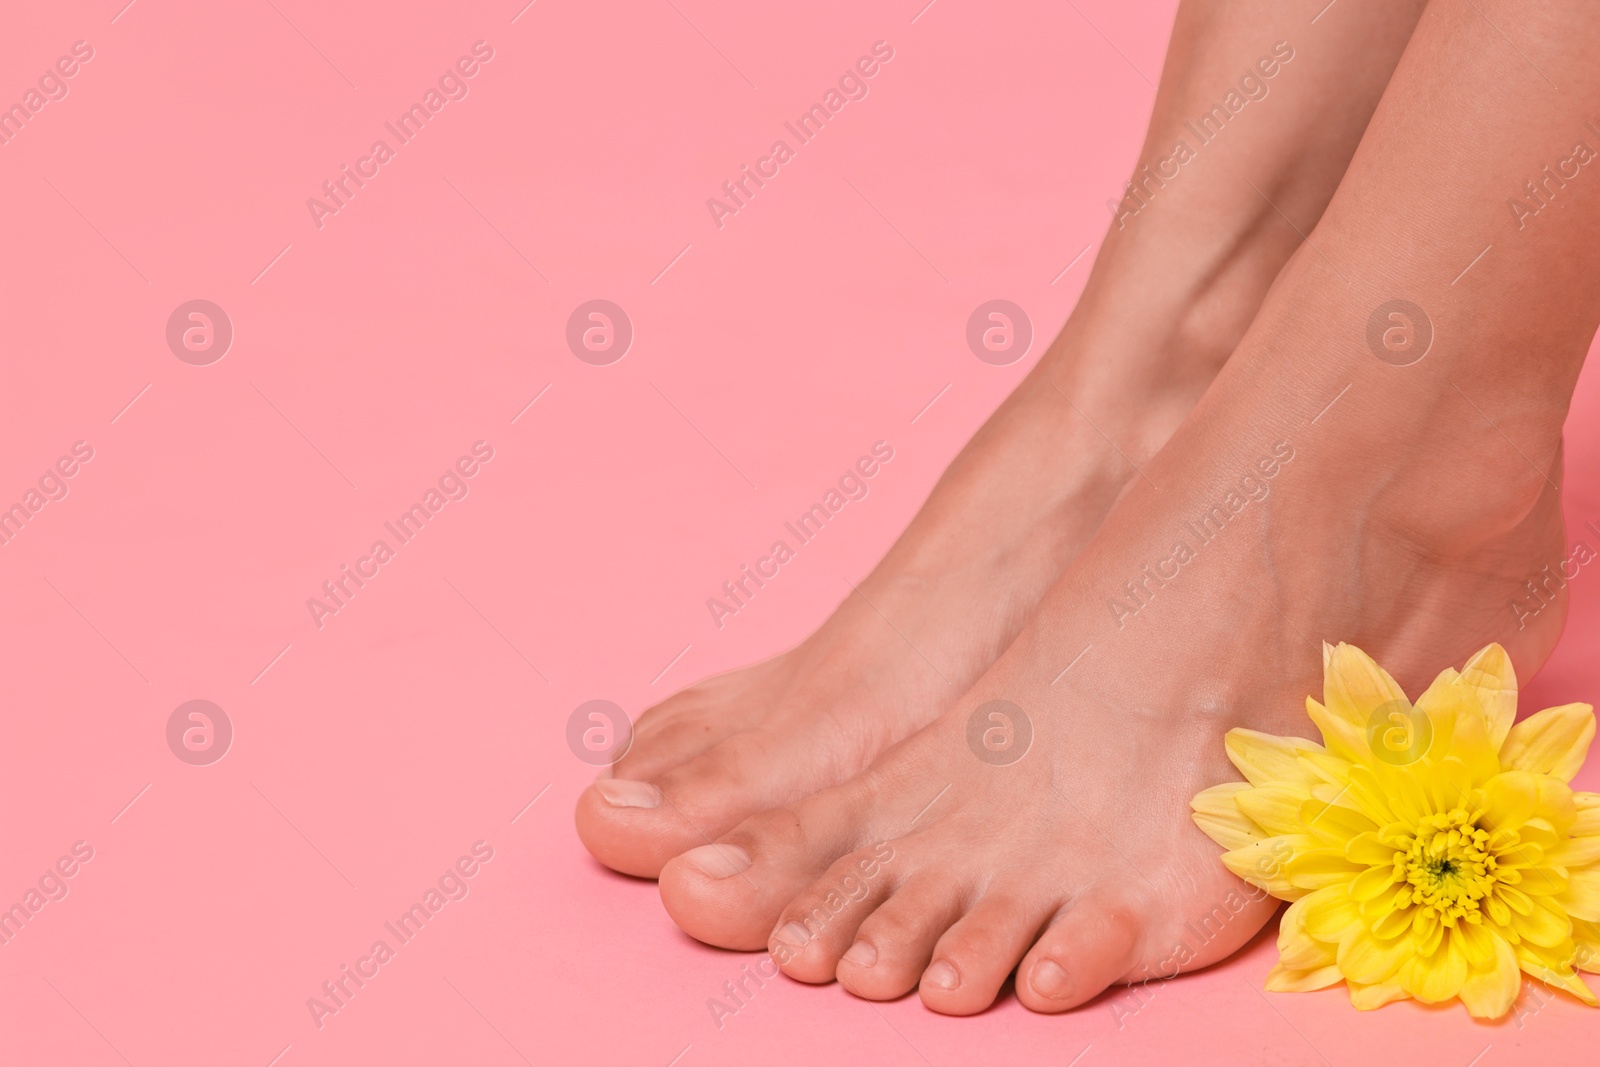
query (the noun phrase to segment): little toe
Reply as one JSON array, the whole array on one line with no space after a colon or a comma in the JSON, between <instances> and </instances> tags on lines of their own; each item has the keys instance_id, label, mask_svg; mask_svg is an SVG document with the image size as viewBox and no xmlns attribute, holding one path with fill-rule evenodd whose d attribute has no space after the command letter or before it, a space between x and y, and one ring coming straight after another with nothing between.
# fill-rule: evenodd
<instances>
[{"instance_id":1,"label":"little toe","mask_svg":"<svg viewBox=\"0 0 1600 1067\"><path fill-rule=\"evenodd\" d=\"M1062 917L1043 932L1018 969L1016 988L1018 999L1031 1010L1044 1013L1060 1012L1082 1005L1124 978L1133 966L1143 924L1129 903L1091 896L1074 904Z\"/></svg>"},{"instance_id":2,"label":"little toe","mask_svg":"<svg viewBox=\"0 0 1600 1067\"><path fill-rule=\"evenodd\" d=\"M970 1015L984 1010L992 1004L1009 974L1034 942L1058 901L1005 891L989 892L940 938L919 984L921 1000L932 1010L951 1015Z\"/></svg>"}]
</instances>

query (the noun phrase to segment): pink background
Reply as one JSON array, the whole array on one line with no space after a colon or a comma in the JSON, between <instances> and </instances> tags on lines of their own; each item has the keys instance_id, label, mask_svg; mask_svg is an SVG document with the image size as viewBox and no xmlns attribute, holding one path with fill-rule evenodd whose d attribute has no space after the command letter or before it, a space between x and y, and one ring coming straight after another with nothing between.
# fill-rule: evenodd
<instances>
[{"instance_id":1,"label":"pink background","mask_svg":"<svg viewBox=\"0 0 1600 1067\"><path fill-rule=\"evenodd\" d=\"M583 700L606 697L635 714L684 683L783 649L807 633L892 541L954 452L1025 371L1071 308L1106 224L1106 201L1135 156L1173 13L1171 0L984 6L955 0L754 4L706 0L471 0L439 5L331 5L299 0L100 0L10 6L0 44L0 103L18 99L78 39L95 55L0 153L7 236L0 283L0 505L17 501L79 439L95 454L0 552L4 733L0 748L0 904L17 900L80 839L95 854L0 952L0 1061L19 1064L577 1062L659 1065L840 1062L1238 1063L1523 1062L1571 1048L1596 1020L1565 1000L1497 1028L1407 1004L1357 1016L1340 993L1266 997L1256 991L1275 954L1268 938L1226 965L1152 989L1143 1007L1124 990L1064 1018L1030 1015L1008 995L985 1016L960 1020L777 979L719 1028L706 1003L753 958L702 947L672 927L651 883L611 875L589 860L571 829L571 802L593 774L565 745L566 717ZM891 441L897 458L748 608L716 629L704 601L877 439ZM880 39L895 55L833 122L719 231L704 203ZM305 603L479 439L495 458L321 630ZM482 839L495 858L322 1029L305 1005L453 863ZM479 39L495 57L320 230L304 204ZM1523 710L1599 693L1600 582L1587 570L1574 582L1574 621ZM964 345L966 316L992 297L1022 304L1039 334L1029 358L1005 368L980 363ZM1600 520L1600 384L1588 375L1570 434L1570 521ZM567 316L594 297L621 304L637 334L621 362L591 367L565 347ZM198 297L225 308L237 335L220 362L192 367L167 349L172 309ZM191 767L166 746L167 717L191 698L217 702L236 730L225 759Z\"/></svg>"}]
</instances>

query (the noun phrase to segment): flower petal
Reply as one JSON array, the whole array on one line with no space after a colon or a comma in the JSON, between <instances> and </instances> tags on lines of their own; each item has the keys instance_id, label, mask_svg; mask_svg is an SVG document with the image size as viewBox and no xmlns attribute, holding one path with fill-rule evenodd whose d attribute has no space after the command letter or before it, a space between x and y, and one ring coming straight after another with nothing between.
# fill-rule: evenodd
<instances>
[{"instance_id":1,"label":"flower petal","mask_svg":"<svg viewBox=\"0 0 1600 1067\"><path fill-rule=\"evenodd\" d=\"M1458 921L1452 929L1452 936L1460 938L1469 964L1469 968L1476 969L1492 964L1495 959L1495 950L1492 942L1497 939L1495 934L1482 922Z\"/></svg>"},{"instance_id":2,"label":"flower petal","mask_svg":"<svg viewBox=\"0 0 1600 1067\"><path fill-rule=\"evenodd\" d=\"M1542 855L1559 847L1562 839L1558 830L1547 820L1536 815L1518 828L1517 833L1524 846L1538 846ZM1550 783L1561 784L1553 778L1541 777L1541 785Z\"/></svg>"},{"instance_id":3,"label":"flower petal","mask_svg":"<svg viewBox=\"0 0 1600 1067\"><path fill-rule=\"evenodd\" d=\"M1363 734L1373 712L1388 703L1399 702L1409 707L1405 694L1391 676L1359 648L1342 642L1336 646L1324 645L1324 701L1334 716L1350 724Z\"/></svg>"},{"instance_id":4,"label":"flower petal","mask_svg":"<svg viewBox=\"0 0 1600 1067\"><path fill-rule=\"evenodd\" d=\"M1384 843L1378 833L1362 833L1352 838L1345 847L1345 857L1355 863L1379 866L1392 865L1399 850L1392 845Z\"/></svg>"},{"instance_id":5,"label":"flower petal","mask_svg":"<svg viewBox=\"0 0 1600 1067\"><path fill-rule=\"evenodd\" d=\"M1385 866L1372 866L1355 877L1348 886L1348 892L1352 900L1360 902L1372 900L1390 892L1392 888L1400 883L1400 879L1393 865Z\"/></svg>"},{"instance_id":6,"label":"flower petal","mask_svg":"<svg viewBox=\"0 0 1600 1067\"><path fill-rule=\"evenodd\" d=\"M1308 793L1296 786L1272 784L1243 790L1234 798L1240 810L1270 835L1278 835L1306 832L1300 817L1303 803L1308 802Z\"/></svg>"},{"instance_id":7,"label":"flower petal","mask_svg":"<svg viewBox=\"0 0 1600 1067\"><path fill-rule=\"evenodd\" d=\"M1566 832L1575 837L1600 835L1600 794L1585 792L1574 792L1572 796L1575 810L1575 819Z\"/></svg>"},{"instance_id":8,"label":"flower petal","mask_svg":"<svg viewBox=\"0 0 1600 1067\"><path fill-rule=\"evenodd\" d=\"M1570 835L1578 814L1575 799L1576 795L1567 783L1555 777L1545 775L1539 777L1539 794L1535 821L1544 820L1560 837ZM1552 850L1558 845L1559 841L1547 842L1547 847Z\"/></svg>"},{"instance_id":9,"label":"flower petal","mask_svg":"<svg viewBox=\"0 0 1600 1067\"><path fill-rule=\"evenodd\" d=\"M1538 805L1539 783L1535 774L1520 770L1505 771L1487 782L1483 789L1484 811L1477 821L1480 827L1489 831L1518 830L1532 817Z\"/></svg>"},{"instance_id":10,"label":"flower petal","mask_svg":"<svg viewBox=\"0 0 1600 1067\"><path fill-rule=\"evenodd\" d=\"M1453 726L1446 747L1440 748L1443 731L1437 734L1430 758L1442 759L1446 756L1459 760L1465 765L1471 784L1480 784L1499 774L1502 768L1497 746L1491 742L1486 718L1477 705L1475 696L1470 688L1456 684L1451 687ZM1431 712L1436 723L1443 715Z\"/></svg>"},{"instance_id":11,"label":"flower petal","mask_svg":"<svg viewBox=\"0 0 1600 1067\"><path fill-rule=\"evenodd\" d=\"M1337 846L1341 851L1352 838L1365 833L1374 832L1378 829L1377 824L1356 809L1308 798L1299 805L1296 821L1303 830L1312 834L1324 843Z\"/></svg>"},{"instance_id":12,"label":"flower petal","mask_svg":"<svg viewBox=\"0 0 1600 1067\"><path fill-rule=\"evenodd\" d=\"M1306 992L1321 989L1336 984L1344 978L1336 964L1308 971L1292 971L1285 968L1280 964L1274 966L1267 976L1263 987L1270 992Z\"/></svg>"},{"instance_id":13,"label":"flower petal","mask_svg":"<svg viewBox=\"0 0 1600 1067\"><path fill-rule=\"evenodd\" d=\"M1506 903L1514 915L1527 916L1531 914L1534 905L1532 899L1515 887L1502 881L1494 887L1495 896Z\"/></svg>"},{"instance_id":14,"label":"flower petal","mask_svg":"<svg viewBox=\"0 0 1600 1067\"><path fill-rule=\"evenodd\" d=\"M1372 757L1365 734L1364 725L1359 726L1342 718L1308 696L1306 701L1307 713L1322 735L1327 754L1354 763L1370 761Z\"/></svg>"},{"instance_id":15,"label":"flower petal","mask_svg":"<svg viewBox=\"0 0 1600 1067\"><path fill-rule=\"evenodd\" d=\"M1591 973L1600 973L1600 923L1578 920L1573 923L1573 934L1576 951L1573 963L1576 968Z\"/></svg>"},{"instance_id":16,"label":"flower petal","mask_svg":"<svg viewBox=\"0 0 1600 1067\"><path fill-rule=\"evenodd\" d=\"M1384 782L1390 805L1397 818L1413 828L1424 816L1435 813L1434 808L1416 774L1406 772L1399 768L1384 768L1379 771L1380 780Z\"/></svg>"},{"instance_id":17,"label":"flower petal","mask_svg":"<svg viewBox=\"0 0 1600 1067\"><path fill-rule=\"evenodd\" d=\"M1313 778L1329 784L1340 785L1348 781L1350 772L1354 764L1349 760L1332 754L1321 748L1302 752L1299 757L1301 764Z\"/></svg>"},{"instance_id":18,"label":"flower petal","mask_svg":"<svg viewBox=\"0 0 1600 1067\"><path fill-rule=\"evenodd\" d=\"M1390 910L1372 925L1373 935L1386 940L1398 936L1413 926L1414 918L1414 911L1391 901Z\"/></svg>"},{"instance_id":19,"label":"flower petal","mask_svg":"<svg viewBox=\"0 0 1600 1067\"><path fill-rule=\"evenodd\" d=\"M1192 817L1197 826L1215 842L1229 849L1240 848L1267 835L1240 810L1235 801L1236 794L1250 787L1246 782L1229 782L1204 790L1191 801Z\"/></svg>"},{"instance_id":20,"label":"flower petal","mask_svg":"<svg viewBox=\"0 0 1600 1067\"><path fill-rule=\"evenodd\" d=\"M1409 999L1408 995L1398 981L1390 981L1369 985L1364 985L1349 980L1348 985L1351 1003L1356 1009L1364 1011L1372 1010L1396 1000Z\"/></svg>"},{"instance_id":21,"label":"flower petal","mask_svg":"<svg viewBox=\"0 0 1600 1067\"><path fill-rule=\"evenodd\" d=\"M1518 682L1509 656L1499 644L1490 644L1468 660L1461 672L1461 681L1474 689L1487 720L1489 739L1496 749L1500 749L1514 721L1518 692Z\"/></svg>"},{"instance_id":22,"label":"flower petal","mask_svg":"<svg viewBox=\"0 0 1600 1067\"><path fill-rule=\"evenodd\" d=\"M1564 952L1542 948L1524 943L1514 948L1521 968L1525 973L1549 986L1567 991L1579 999L1592 1006L1600 1003L1578 976L1566 959Z\"/></svg>"},{"instance_id":23,"label":"flower petal","mask_svg":"<svg viewBox=\"0 0 1600 1067\"><path fill-rule=\"evenodd\" d=\"M1515 725L1510 731L1500 752L1502 767L1550 775L1569 782L1581 767L1596 729L1592 705L1576 703L1543 710Z\"/></svg>"},{"instance_id":24,"label":"flower petal","mask_svg":"<svg viewBox=\"0 0 1600 1067\"><path fill-rule=\"evenodd\" d=\"M1311 846L1299 848L1288 861L1283 864L1283 871L1291 885L1301 890L1314 890L1347 883L1363 870L1364 866L1352 863L1344 858L1340 850L1336 848Z\"/></svg>"},{"instance_id":25,"label":"flower petal","mask_svg":"<svg viewBox=\"0 0 1600 1067\"><path fill-rule=\"evenodd\" d=\"M1349 981L1367 984L1382 982L1394 976L1402 965L1415 954L1415 944L1409 936L1396 937L1387 941L1380 940L1364 929L1358 929L1340 942L1337 963Z\"/></svg>"},{"instance_id":26,"label":"flower petal","mask_svg":"<svg viewBox=\"0 0 1600 1067\"><path fill-rule=\"evenodd\" d=\"M1570 882L1566 871L1560 867L1541 864L1520 869L1521 881L1517 883L1519 889L1531 896L1550 897L1568 893ZM1535 846L1524 846L1531 849Z\"/></svg>"},{"instance_id":27,"label":"flower petal","mask_svg":"<svg viewBox=\"0 0 1600 1067\"><path fill-rule=\"evenodd\" d=\"M1570 916L1588 922L1600 922L1600 869L1570 870L1567 891L1559 897L1559 903Z\"/></svg>"},{"instance_id":28,"label":"flower petal","mask_svg":"<svg viewBox=\"0 0 1600 1067\"><path fill-rule=\"evenodd\" d=\"M1229 759L1253 786L1273 784L1301 784L1308 788L1317 780L1300 761L1298 755L1302 752L1322 752L1322 746L1303 738L1291 736L1281 737L1243 728L1228 730L1225 745Z\"/></svg>"},{"instance_id":29,"label":"flower petal","mask_svg":"<svg viewBox=\"0 0 1600 1067\"><path fill-rule=\"evenodd\" d=\"M1455 937L1443 937L1432 955L1415 957L1412 984L1408 987L1413 996L1426 1003L1440 1003L1458 995L1468 976L1469 970L1464 948Z\"/></svg>"},{"instance_id":30,"label":"flower petal","mask_svg":"<svg viewBox=\"0 0 1600 1067\"><path fill-rule=\"evenodd\" d=\"M1435 812L1447 812L1456 808L1469 808L1472 803L1473 778L1472 773L1463 761L1453 754L1445 757L1432 768L1432 773L1425 777Z\"/></svg>"},{"instance_id":31,"label":"flower petal","mask_svg":"<svg viewBox=\"0 0 1600 1067\"><path fill-rule=\"evenodd\" d=\"M1459 995L1470 1014L1477 1018L1499 1018L1509 1011L1516 1000L1521 988L1521 978L1515 951L1503 938L1492 934L1485 934L1492 944L1493 962L1485 967L1474 966L1463 984Z\"/></svg>"},{"instance_id":32,"label":"flower petal","mask_svg":"<svg viewBox=\"0 0 1600 1067\"><path fill-rule=\"evenodd\" d=\"M1297 886L1290 878L1289 866L1298 854L1313 847L1315 841L1307 835L1285 835L1261 839L1223 854L1222 861L1229 871L1246 882L1263 889L1278 899L1294 901L1305 895L1306 890Z\"/></svg>"},{"instance_id":33,"label":"flower petal","mask_svg":"<svg viewBox=\"0 0 1600 1067\"><path fill-rule=\"evenodd\" d=\"M1388 776L1380 777L1373 767L1357 764L1351 766L1347 778L1347 791L1344 797L1365 815L1381 826L1395 821L1396 815L1389 794L1393 791L1385 787Z\"/></svg>"},{"instance_id":34,"label":"flower petal","mask_svg":"<svg viewBox=\"0 0 1600 1067\"><path fill-rule=\"evenodd\" d=\"M1431 740L1426 751L1419 754L1437 761L1450 753L1458 719L1482 718L1482 712L1476 701L1475 691L1459 684L1459 675L1451 668L1440 673L1413 705L1422 713L1428 724Z\"/></svg>"},{"instance_id":35,"label":"flower petal","mask_svg":"<svg viewBox=\"0 0 1600 1067\"><path fill-rule=\"evenodd\" d=\"M1324 942L1339 942L1347 931L1361 925L1361 914L1343 885L1332 885L1315 891L1305 902L1304 918L1305 930L1313 937Z\"/></svg>"},{"instance_id":36,"label":"flower petal","mask_svg":"<svg viewBox=\"0 0 1600 1067\"><path fill-rule=\"evenodd\" d=\"M1332 965L1336 962L1337 949L1335 945L1319 941L1311 937L1305 930L1305 915L1307 902L1311 897L1305 897L1287 907L1281 921L1277 943L1280 964L1289 971L1313 970Z\"/></svg>"},{"instance_id":37,"label":"flower petal","mask_svg":"<svg viewBox=\"0 0 1600 1067\"><path fill-rule=\"evenodd\" d=\"M1416 908L1413 913L1413 932L1419 956L1429 956L1433 955L1444 936L1444 928L1435 911L1428 908Z\"/></svg>"},{"instance_id":38,"label":"flower petal","mask_svg":"<svg viewBox=\"0 0 1600 1067\"><path fill-rule=\"evenodd\" d=\"M1571 922L1566 913L1558 906L1553 907L1545 902L1544 898L1532 898L1532 906L1527 914L1513 914L1512 927L1524 941L1543 948L1556 948L1568 941L1571 935Z\"/></svg>"}]
</instances>

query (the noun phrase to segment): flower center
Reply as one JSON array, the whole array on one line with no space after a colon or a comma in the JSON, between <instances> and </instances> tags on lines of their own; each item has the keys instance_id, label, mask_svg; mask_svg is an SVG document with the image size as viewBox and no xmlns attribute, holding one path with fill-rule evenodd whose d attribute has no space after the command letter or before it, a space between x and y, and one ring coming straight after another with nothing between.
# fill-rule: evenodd
<instances>
[{"instance_id":1,"label":"flower center","mask_svg":"<svg viewBox=\"0 0 1600 1067\"><path fill-rule=\"evenodd\" d=\"M1496 861L1487 848L1489 834L1473 824L1468 813L1460 808L1423 818L1410 848L1402 861L1413 901L1449 926L1464 917L1473 922L1478 922L1479 901L1491 891L1497 881Z\"/></svg>"}]
</instances>

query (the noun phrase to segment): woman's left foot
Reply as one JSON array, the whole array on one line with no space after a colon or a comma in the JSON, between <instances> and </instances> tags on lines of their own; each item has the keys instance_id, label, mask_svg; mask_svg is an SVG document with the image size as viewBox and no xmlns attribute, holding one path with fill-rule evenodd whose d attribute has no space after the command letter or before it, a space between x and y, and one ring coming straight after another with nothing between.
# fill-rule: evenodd
<instances>
[{"instance_id":1,"label":"woman's left foot","mask_svg":"<svg viewBox=\"0 0 1600 1067\"><path fill-rule=\"evenodd\" d=\"M1506 646L1520 676L1529 677L1552 651L1563 621L1555 605L1518 627L1511 603L1561 548L1559 435L1566 402L1525 403L1491 430L1481 410L1497 393L1488 381L1475 401L1451 383L1460 366L1449 351L1411 368L1349 354L1367 318L1303 251L1279 282L1286 295L1265 312L1205 399L1048 595L1019 639L950 711L845 784L746 820L718 841L737 871L721 879L676 859L661 872L661 896L677 924L701 940L736 949L769 948L787 975L810 982L837 980L857 996L887 1000L917 987L929 1008L958 1015L984 1010L1014 969L1019 1000L1036 1011L1064 1011L1117 983L1203 967L1238 949L1267 922L1277 904L1234 878L1190 818L1189 801L1204 788L1237 776L1224 758L1223 733L1238 725L1278 734L1310 734L1303 701L1321 690L1323 639L1365 647L1415 697L1435 674L1495 640ZM1395 684L1354 657L1333 666L1358 696Z\"/></svg>"}]
</instances>

